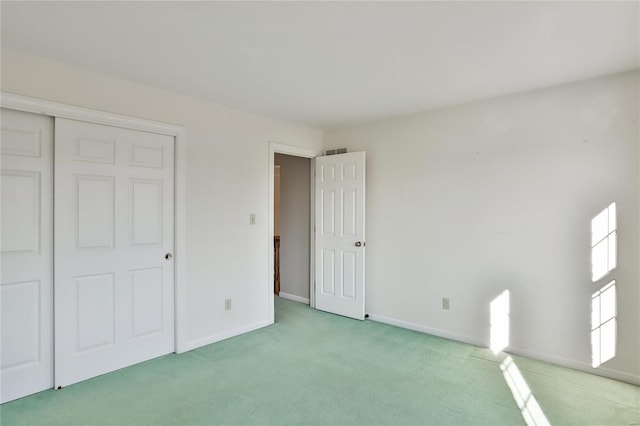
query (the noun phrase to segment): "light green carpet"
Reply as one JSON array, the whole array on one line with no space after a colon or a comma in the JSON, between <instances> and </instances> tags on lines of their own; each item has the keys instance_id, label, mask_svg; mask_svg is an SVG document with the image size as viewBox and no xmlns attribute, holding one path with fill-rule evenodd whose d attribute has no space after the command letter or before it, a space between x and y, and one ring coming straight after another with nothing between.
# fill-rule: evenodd
<instances>
[{"instance_id":1,"label":"light green carpet","mask_svg":"<svg viewBox=\"0 0 640 426\"><path fill-rule=\"evenodd\" d=\"M179 355L169 355L55 391L50 390L2 405L0 411L2 425L173 424L353 424L514 425L525 423L500 368L502 357L494 357L488 350L370 321L360 322L313 310L304 305L276 298L276 325ZM623 425L640 424L640 388L627 384L519 357L513 357L550 423L554 425Z\"/></svg>"}]
</instances>

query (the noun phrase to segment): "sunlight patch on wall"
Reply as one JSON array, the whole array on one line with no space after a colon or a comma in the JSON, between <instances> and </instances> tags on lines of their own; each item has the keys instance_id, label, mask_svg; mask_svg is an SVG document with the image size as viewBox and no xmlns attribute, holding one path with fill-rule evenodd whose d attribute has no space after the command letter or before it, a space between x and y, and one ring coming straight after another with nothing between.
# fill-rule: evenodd
<instances>
[{"instance_id":1,"label":"sunlight patch on wall","mask_svg":"<svg viewBox=\"0 0 640 426\"><path fill-rule=\"evenodd\" d=\"M616 210L616 203L614 202L592 219L591 224L591 243L592 251L591 255L592 265L592 282L595 282L602 278L615 268L617 264L617 233Z\"/></svg>"},{"instance_id":2,"label":"sunlight patch on wall","mask_svg":"<svg viewBox=\"0 0 640 426\"><path fill-rule=\"evenodd\" d=\"M500 365L505 380L512 393L514 399L520 410L524 420L528 426L533 426L550 425L550 424L543 411L530 389L519 369L511 357L509 355Z\"/></svg>"},{"instance_id":3,"label":"sunlight patch on wall","mask_svg":"<svg viewBox=\"0 0 640 426\"><path fill-rule=\"evenodd\" d=\"M497 354L509 345L510 321L510 295L509 290L506 290L493 300L490 305L490 348L494 354Z\"/></svg>"},{"instance_id":4,"label":"sunlight patch on wall","mask_svg":"<svg viewBox=\"0 0 640 426\"><path fill-rule=\"evenodd\" d=\"M612 280L591 296L591 330L592 364L594 368L615 357L617 340L617 314L616 281ZM592 281L596 282L605 277L617 266L617 233L616 202L612 203L591 220L592 273Z\"/></svg>"},{"instance_id":5,"label":"sunlight patch on wall","mask_svg":"<svg viewBox=\"0 0 640 426\"><path fill-rule=\"evenodd\" d=\"M591 321L592 365L595 369L603 363L615 357L616 353L616 343L617 327L616 318L617 312L616 290L615 281L612 281L592 295L592 317Z\"/></svg>"}]
</instances>

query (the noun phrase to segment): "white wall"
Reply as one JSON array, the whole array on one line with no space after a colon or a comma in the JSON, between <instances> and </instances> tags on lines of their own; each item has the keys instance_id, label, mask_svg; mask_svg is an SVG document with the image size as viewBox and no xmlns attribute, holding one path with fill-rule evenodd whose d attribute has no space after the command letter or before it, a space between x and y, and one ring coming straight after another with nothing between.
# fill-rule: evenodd
<instances>
[{"instance_id":1,"label":"white wall","mask_svg":"<svg viewBox=\"0 0 640 426\"><path fill-rule=\"evenodd\" d=\"M268 301L273 285L268 258L268 141L314 149L342 147L367 151L367 311L374 317L484 345L488 343L488 304L505 288L512 290L512 350L589 370L590 295L604 282L590 283L589 226L591 218L614 199L619 205L619 267L610 275L618 281L618 356L600 369L601 373L631 381L639 382L640 336L639 230L638 73L630 73L327 132L324 142L320 131L242 112L3 48L0 83L2 91L185 126L188 134L187 173L187 282L188 340L193 347L268 323ZM451 297L451 311L441 310L441 297ZM233 310L224 312L224 298L233 298ZM248 214L257 213L257 225L249 226Z\"/></svg>"},{"instance_id":2,"label":"white wall","mask_svg":"<svg viewBox=\"0 0 640 426\"><path fill-rule=\"evenodd\" d=\"M275 164L280 165L280 262L281 296L293 295L303 299L309 299L309 263L310 241L309 234L310 222L310 159L280 154L275 154Z\"/></svg>"},{"instance_id":3,"label":"white wall","mask_svg":"<svg viewBox=\"0 0 640 426\"><path fill-rule=\"evenodd\" d=\"M324 149L348 147L349 151L367 151L367 287L366 310L374 318L483 345L489 342L489 303L505 289L511 290L511 339L512 351L591 371L590 328L590 297L612 277L618 281L618 355L598 370L600 374L640 383L639 183L638 73L627 73L613 76L325 132ZM618 207L618 268L598 283L590 282L590 219L614 200ZM451 298L451 311L442 310L442 297Z\"/></svg>"},{"instance_id":4,"label":"white wall","mask_svg":"<svg viewBox=\"0 0 640 426\"><path fill-rule=\"evenodd\" d=\"M268 262L268 198L268 141L321 150L322 134L318 130L274 120L208 103L42 58L2 48L1 87L4 91L78 106L185 126L187 133L187 237L186 297L188 341L191 347L217 340L239 332L267 324L269 319L268 298L274 287ZM233 298L233 310L224 311L225 298ZM249 226L249 213L257 214L256 226Z\"/></svg>"}]
</instances>

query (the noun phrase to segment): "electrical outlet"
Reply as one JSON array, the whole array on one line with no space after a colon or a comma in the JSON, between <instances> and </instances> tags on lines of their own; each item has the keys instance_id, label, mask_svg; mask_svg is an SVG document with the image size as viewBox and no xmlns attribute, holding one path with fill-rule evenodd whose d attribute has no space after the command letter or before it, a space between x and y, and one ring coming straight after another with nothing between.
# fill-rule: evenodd
<instances>
[{"instance_id":1,"label":"electrical outlet","mask_svg":"<svg viewBox=\"0 0 640 426\"><path fill-rule=\"evenodd\" d=\"M255 225L256 223L256 215L254 214L250 214L250 225Z\"/></svg>"},{"instance_id":2,"label":"electrical outlet","mask_svg":"<svg viewBox=\"0 0 640 426\"><path fill-rule=\"evenodd\" d=\"M448 298L443 298L442 301L442 308L445 310L449 310L450 308L450 299Z\"/></svg>"},{"instance_id":3,"label":"electrical outlet","mask_svg":"<svg viewBox=\"0 0 640 426\"><path fill-rule=\"evenodd\" d=\"M230 299L225 299L225 311L228 311L232 309L232 299L228 298Z\"/></svg>"}]
</instances>

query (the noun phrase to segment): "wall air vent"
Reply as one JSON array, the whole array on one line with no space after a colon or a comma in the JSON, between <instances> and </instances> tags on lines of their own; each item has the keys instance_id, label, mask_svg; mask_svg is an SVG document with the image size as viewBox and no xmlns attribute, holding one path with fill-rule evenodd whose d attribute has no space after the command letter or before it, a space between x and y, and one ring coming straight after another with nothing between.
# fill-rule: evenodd
<instances>
[{"instance_id":1,"label":"wall air vent","mask_svg":"<svg viewBox=\"0 0 640 426\"><path fill-rule=\"evenodd\" d=\"M333 149L325 151L325 155L329 156L330 155L342 154L347 153L347 148L341 148L339 149Z\"/></svg>"}]
</instances>

